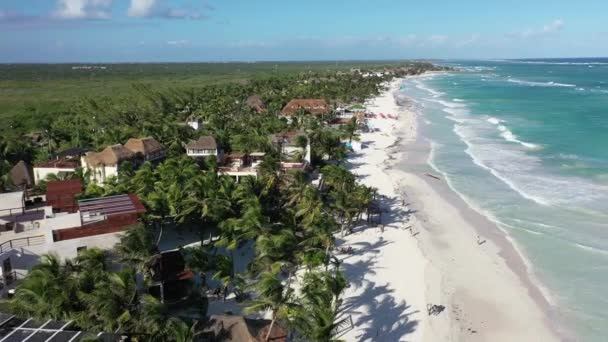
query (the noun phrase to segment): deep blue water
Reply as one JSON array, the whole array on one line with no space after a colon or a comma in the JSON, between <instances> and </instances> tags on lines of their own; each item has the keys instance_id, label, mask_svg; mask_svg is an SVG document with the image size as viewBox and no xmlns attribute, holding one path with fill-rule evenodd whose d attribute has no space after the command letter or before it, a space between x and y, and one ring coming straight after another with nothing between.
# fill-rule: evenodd
<instances>
[{"instance_id":1,"label":"deep blue water","mask_svg":"<svg viewBox=\"0 0 608 342\"><path fill-rule=\"evenodd\" d=\"M407 80L402 87L403 91L420 103L423 113L423 129L433 142L431 164L448 178L452 187L471 205L497 222L515 241L516 245L530 262L532 271L546 288L546 294L556 306L559 317L572 326L583 341L606 341L608 334L608 159L608 58L588 59L516 60L451 62L446 64L459 67L462 71Z\"/></svg>"}]
</instances>

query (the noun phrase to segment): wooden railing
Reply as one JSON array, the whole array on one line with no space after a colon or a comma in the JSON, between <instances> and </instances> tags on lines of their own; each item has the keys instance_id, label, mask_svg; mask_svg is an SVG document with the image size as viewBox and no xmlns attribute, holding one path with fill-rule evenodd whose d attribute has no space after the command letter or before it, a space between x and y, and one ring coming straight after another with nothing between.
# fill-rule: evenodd
<instances>
[{"instance_id":1,"label":"wooden railing","mask_svg":"<svg viewBox=\"0 0 608 342\"><path fill-rule=\"evenodd\" d=\"M13 239L0 244L0 255L7 251L16 248L24 247L43 244L45 243L45 235L39 235L37 236L33 236Z\"/></svg>"}]
</instances>

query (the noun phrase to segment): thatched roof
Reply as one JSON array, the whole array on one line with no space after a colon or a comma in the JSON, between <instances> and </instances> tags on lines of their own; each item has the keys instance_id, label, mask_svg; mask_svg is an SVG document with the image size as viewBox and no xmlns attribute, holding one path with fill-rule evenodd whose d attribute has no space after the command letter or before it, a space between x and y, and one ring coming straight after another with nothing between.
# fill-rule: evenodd
<instances>
[{"instance_id":1,"label":"thatched roof","mask_svg":"<svg viewBox=\"0 0 608 342\"><path fill-rule=\"evenodd\" d=\"M95 153L94 152L90 152L86 154L85 159L86 163L92 166L96 166L103 165L108 166L117 165L124 161L133 159L135 157L135 153L121 144L117 144L110 146L106 147L103 151Z\"/></svg>"},{"instance_id":2,"label":"thatched roof","mask_svg":"<svg viewBox=\"0 0 608 342\"><path fill-rule=\"evenodd\" d=\"M328 114L331 110L331 109L328 103L325 99L294 99L289 102L283 109L281 112L281 115L286 116L293 116L301 110L308 113L315 115L319 115Z\"/></svg>"},{"instance_id":3,"label":"thatched roof","mask_svg":"<svg viewBox=\"0 0 608 342\"><path fill-rule=\"evenodd\" d=\"M29 165L22 161L20 161L12 167L9 173L12 184L18 187L28 187L34 184L32 173Z\"/></svg>"},{"instance_id":4,"label":"thatched roof","mask_svg":"<svg viewBox=\"0 0 608 342\"><path fill-rule=\"evenodd\" d=\"M247 105L255 110L259 113L264 112L266 111L266 107L263 101L260 96L256 95L250 95L246 101Z\"/></svg>"},{"instance_id":5,"label":"thatched roof","mask_svg":"<svg viewBox=\"0 0 608 342\"><path fill-rule=\"evenodd\" d=\"M209 150L213 150L217 149L217 144L215 138L211 136L201 136L198 140L194 141L192 141L186 145L187 150L188 149L196 149Z\"/></svg>"},{"instance_id":6,"label":"thatched roof","mask_svg":"<svg viewBox=\"0 0 608 342\"><path fill-rule=\"evenodd\" d=\"M207 332L203 336L209 335L216 340L230 342L230 341L239 342L259 342L263 341L270 325L270 320L259 320L249 319L242 316L218 315L212 315L204 328L204 332ZM282 342L287 341L287 332L276 323L275 324L270 335L270 341L277 342Z\"/></svg>"},{"instance_id":7,"label":"thatched roof","mask_svg":"<svg viewBox=\"0 0 608 342\"><path fill-rule=\"evenodd\" d=\"M144 156L154 155L164 151L165 147L155 139L151 137L147 137L140 139L134 138L130 138L124 146L128 149L137 154L140 154Z\"/></svg>"}]
</instances>

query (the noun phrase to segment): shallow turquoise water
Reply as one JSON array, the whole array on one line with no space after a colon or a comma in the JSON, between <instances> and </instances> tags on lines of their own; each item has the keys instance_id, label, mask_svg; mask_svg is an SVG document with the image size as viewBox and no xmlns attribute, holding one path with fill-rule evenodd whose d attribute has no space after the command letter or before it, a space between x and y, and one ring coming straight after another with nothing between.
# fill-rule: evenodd
<instances>
[{"instance_id":1,"label":"shallow turquoise water","mask_svg":"<svg viewBox=\"0 0 608 342\"><path fill-rule=\"evenodd\" d=\"M515 239L517 245L531 263L533 271L545 286L550 300L556 304L558 317L575 329L583 341L605 341L608 334L608 297L606 293L608 278L608 59L574 60L455 62L449 64L461 67L462 72L411 79L404 83L402 90L418 102L423 113L423 131L433 141L432 165L446 175L454 189L474 207L493 219Z\"/></svg>"}]
</instances>

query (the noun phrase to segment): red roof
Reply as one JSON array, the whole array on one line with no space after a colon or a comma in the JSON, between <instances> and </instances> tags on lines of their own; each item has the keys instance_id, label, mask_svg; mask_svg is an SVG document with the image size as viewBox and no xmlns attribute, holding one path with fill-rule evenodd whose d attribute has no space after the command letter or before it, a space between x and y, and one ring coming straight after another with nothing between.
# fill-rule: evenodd
<instances>
[{"instance_id":1,"label":"red roof","mask_svg":"<svg viewBox=\"0 0 608 342\"><path fill-rule=\"evenodd\" d=\"M80 163L76 160L58 159L60 160L51 160L39 163L35 165L35 168L51 168L72 169L76 169L79 165Z\"/></svg>"},{"instance_id":2,"label":"red roof","mask_svg":"<svg viewBox=\"0 0 608 342\"><path fill-rule=\"evenodd\" d=\"M286 116L290 116L295 115L298 111L303 110L304 112L316 115L328 114L331 110L331 109L328 103L325 99L293 99L285 106L281 112L281 115Z\"/></svg>"},{"instance_id":3,"label":"red roof","mask_svg":"<svg viewBox=\"0 0 608 342\"><path fill-rule=\"evenodd\" d=\"M46 196L48 205L52 206L53 208L62 212L75 212L77 207L76 202L76 195L82 194L82 182L78 179L71 179L73 180L53 181L47 183L47 192Z\"/></svg>"}]
</instances>

